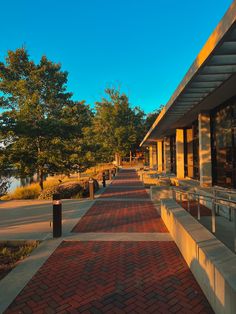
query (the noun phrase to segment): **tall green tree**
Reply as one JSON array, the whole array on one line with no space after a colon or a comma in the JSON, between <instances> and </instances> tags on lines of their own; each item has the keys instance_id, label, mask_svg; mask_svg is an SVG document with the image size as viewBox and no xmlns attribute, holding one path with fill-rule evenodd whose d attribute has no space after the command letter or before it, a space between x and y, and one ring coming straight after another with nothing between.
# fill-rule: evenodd
<instances>
[{"instance_id":1,"label":"tall green tree","mask_svg":"<svg viewBox=\"0 0 236 314\"><path fill-rule=\"evenodd\" d=\"M81 156L80 152L83 135L83 128L87 127L91 122L91 112L84 102L76 103L71 100L72 94L67 92L67 79L68 73L62 70L60 64L53 63L44 55L36 65L30 58L26 50L22 48L15 51L9 51L5 61L0 63L0 91L2 95L0 98L0 106L4 109L0 119L0 133L5 158L12 167L17 170L20 176L27 176L37 172L42 190L43 188L44 173L68 172L80 163L78 160Z\"/></svg>"},{"instance_id":2,"label":"tall green tree","mask_svg":"<svg viewBox=\"0 0 236 314\"><path fill-rule=\"evenodd\" d=\"M160 107L152 112L148 113L145 118L145 133L149 131L149 130L152 126L155 121L163 108L163 105L160 106Z\"/></svg>"},{"instance_id":3,"label":"tall green tree","mask_svg":"<svg viewBox=\"0 0 236 314\"><path fill-rule=\"evenodd\" d=\"M126 155L137 147L142 137L142 131L144 123L144 113L137 107L133 108L131 107L127 96L114 89L106 89L105 92L107 96L100 101L96 103L95 110L95 116L93 122L94 139L99 146L98 153L104 161L111 161L116 153L122 156Z\"/></svg>"}]
</instances>

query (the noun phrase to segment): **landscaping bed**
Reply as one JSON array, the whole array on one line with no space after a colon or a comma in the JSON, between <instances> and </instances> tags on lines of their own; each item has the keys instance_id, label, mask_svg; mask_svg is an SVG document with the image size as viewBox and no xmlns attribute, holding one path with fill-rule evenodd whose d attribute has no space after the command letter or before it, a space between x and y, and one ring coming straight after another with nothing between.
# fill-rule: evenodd
<instances>
[{"instance_id":1,"label":"landscaping bed","mask_svg":"<svg viewBox=\"0 0 236 314\"><path fill-rule=\"evenodd\" d=\"M33 241L33 242L26 243L28 242L12 243L0 243L0 280L4 278L19 262L25 258L37 247L38 243L37 241Z\"/></svg>"}]
</instances>

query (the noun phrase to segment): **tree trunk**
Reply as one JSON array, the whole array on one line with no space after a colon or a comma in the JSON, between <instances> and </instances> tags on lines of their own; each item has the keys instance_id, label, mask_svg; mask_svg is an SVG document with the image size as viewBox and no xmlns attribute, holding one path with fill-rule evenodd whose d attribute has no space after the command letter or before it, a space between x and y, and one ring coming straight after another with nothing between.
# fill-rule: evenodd
<instances>
[{"instance_id":1,"label":"tree trunk","mask_svg":"<svg viewBox=\"0 0 236 314\"><path fill-rule=\"evenodd\" d=\"M41 192L44 188L43 182L44 180L44 174L42 169L40 169L38 170L39 178L39 183L41 190Z\"/></svg>"},{"instance_id":2,"label":"tree trunk","mask_svg":"<svg viewBox=\"0 0 236 314\"><path fill-rule=\"evenodd\" d=\"M132 151L130 149L130 166L132 166Z\"/></svg>"}]
</instances>

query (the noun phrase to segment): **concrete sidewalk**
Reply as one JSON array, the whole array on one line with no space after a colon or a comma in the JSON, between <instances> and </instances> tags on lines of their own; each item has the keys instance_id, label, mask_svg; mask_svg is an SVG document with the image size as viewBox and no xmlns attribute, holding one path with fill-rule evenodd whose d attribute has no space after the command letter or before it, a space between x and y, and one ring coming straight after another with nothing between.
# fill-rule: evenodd
<instances>
[{"instance_id":1,"label":"concrete sidewalk","mask_svg":"<svg viewBox=\"0 0 236 314\"><path fill-rule=\"evenodd\" d=\"M0 241L9 240L44 240L52 237L52 201L44 201L30 200L28 201L10 201L0 204ZM76 223L80 217L82 217L95 201L89 200L62 200L63 212L63 233L66 234L71 231L72 228Z\"/></svg>"}]
</instances>

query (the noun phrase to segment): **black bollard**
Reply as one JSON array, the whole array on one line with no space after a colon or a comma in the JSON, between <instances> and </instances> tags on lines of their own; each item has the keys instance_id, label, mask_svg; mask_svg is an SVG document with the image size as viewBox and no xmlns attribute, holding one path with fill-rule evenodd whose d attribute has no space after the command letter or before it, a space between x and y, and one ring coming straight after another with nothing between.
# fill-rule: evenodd
<instances>
[{"instance_id":1,"label":"black bollard","mask_svg":"<svg viewBox=\"0 0 236 314\"><path fill-rule=\"evenodd\" d=\"M62 232L62 207L60 194L56 193L58 194L53 194L53 238L56 238L61 236Z\"/></svg>"},{"instance_id":2,"label":"black bollard","mask_svg":"<svg viewBox=\"0 0 236 314\"><path fill-rule=\"evenodd\" d=\"M93 200L94 198L94 183L92 178L90 178L89 181L89 191L90 199Z\"/></svg>"},{"instance_id":3,"label":"black bollard","mask_svg":"<svg viewBox=\"0 0 236 314\"><path fill-rule=\"evenodd\" d=\"M102 181L103 187L106 187L106 176L104 172L102 175Z\"/></svg>"}]
</instances>

